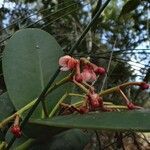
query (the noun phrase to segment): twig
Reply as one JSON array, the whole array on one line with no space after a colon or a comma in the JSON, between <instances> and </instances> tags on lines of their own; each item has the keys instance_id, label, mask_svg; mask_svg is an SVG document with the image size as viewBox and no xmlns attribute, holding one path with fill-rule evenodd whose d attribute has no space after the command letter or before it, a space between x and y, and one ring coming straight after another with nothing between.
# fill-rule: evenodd
<instances>
[{"instance_id":1,"label":"twig","mask_svg":"<svg viewBox=\"0 0 150 150\"><path fill-rule=\"evenodd\" d=\"M135 133L132 133L133 140L134 142L135 147L136 145L137 150L141 150L141 149L135 135Z\"/></svg>"},{"instance_id":2,"label":"twig","mask_svg":"<svg viewBox=\"0 0 150 150\"><path fill-rule=\"evenodd\" d=\"M116 132L116 136L117 138L116 142L117 144L117 148L120 149L122 147L123 150L125 150L123 140L123 136L121 132Z\"/></svg>"},{"instance_id":3,"label":"twig","mask_svg":"<svg viewBox=\"0 0 150 150\"><path fill-rule=\"evenodd\" d=\"M94 133L95 131L97 142L98 140L98 149L101 150L102 148L101 147L101 143L100 138L97 131L95 129Z\"/></svg>"},{"instance_id":4,"label":"twig","mask_svg":"<svg viewBox=\"0 0 150 150\"><path fill-rule=\"evenodd\" d=\"M113 145L116 144L117 140L107 145L103 148L102 149L102 150L109 149L107 148ZM122 138L124 138L132 134L130 133L125 134Z\"/></svg>"},{"instance_id":5,"label":"twig","mask_svg":"<svg viewBox=\"0 0 150 150\"><path fill-rule=\"evenodd\" d=\"M108 74L110 67L113 55L114 50L113 52L113 50L116 44L116 39L114 43L114 44L112 48L112 49L109 60L107 69L106 74L103 80L102 86L100 91L102 91L104 88Z\"/></svg>"}]
</instances>

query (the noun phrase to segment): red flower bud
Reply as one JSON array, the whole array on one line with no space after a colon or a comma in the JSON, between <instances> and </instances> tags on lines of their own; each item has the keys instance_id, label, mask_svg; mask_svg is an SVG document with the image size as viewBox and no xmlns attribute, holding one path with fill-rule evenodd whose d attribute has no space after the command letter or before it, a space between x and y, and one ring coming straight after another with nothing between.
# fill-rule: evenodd
<instances>
[{"instance_id":1,"label":"red flower bud","mask_svg":"<svg viewBox=\"0 0 150 150\"><path fill-rule=\"evenodd\" d=\"M103 103L102 99L100 98L98 94L93 92L94 93L89 93L91 94L87 95L88 97L87 101L88 99L90 106L91 104L91 107L95 109L96 108L102 107Z\"/></svg>"},{"instance_id":2,"label":"red flower bud","mask_svg":"<svg viewBox=\"0 0 150 150\"><path fill-rule=\"evenodd\" d=\"M149 87L149 83L148 85L145 81L143 84L142 82L140 86L141 90L143 90L150 88Z\"/></svg>"},{"instance_id":3,"label":"red flower bud","mask_svg":"<svg viewBox=\"0 0 150 150\"><path fill-rule=\"evenodd\" d=\"M14 134L15 137L19 138L21 135L22 134L21 129L19 125L15 125L14 127L14 124L11 128L11 130L10 130L12 134Z\"/></svg>"},{"instance_id":4,"label":"red flower bud","mask_svg":"<svg viewBox=\"0 0 150 150\"><path fill-rule=\"evenodd\" d=\"M135 109L135 105L131 102L130 101L127 105L128 109L131 110Z\"/></svg>"},{"instance_id":5,"label":"red flower bud","mask_svg":"<svg viewBox=\"0 0 150 150\"><path fill-rule=\"evenodd\" d=\"M96 67L94 70L95 73L100 75L104 75L106 72L106 70L102 67Z\"/></svg>"},{"instance_id":6,"label":"red flower bud","mask_svg":"<svg viewBox=\"0 0 150 150\"><path fill-rule=\"evenodd\" d=\"M21 130L20 132L19 132L13 135L17 138L20 138L22 134Z\"/></svg>"},{"instance_id":7,"label":"red flower bud","mask_svg":"<svg viewBox=\"0 0 150 150\"><path fill-rule=\"evenodd\" d=\"M98 99L95 99L91 101L91 104L93 108L97 108L101 106L100 105Z\"/></svg>"}]
</instances>

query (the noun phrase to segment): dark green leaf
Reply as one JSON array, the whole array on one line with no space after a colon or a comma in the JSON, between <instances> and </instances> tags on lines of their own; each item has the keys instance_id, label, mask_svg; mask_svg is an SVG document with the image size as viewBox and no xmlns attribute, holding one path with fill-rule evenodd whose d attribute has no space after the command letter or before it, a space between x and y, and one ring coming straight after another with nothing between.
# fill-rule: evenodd
<instances>
[{"instance_id":1,"label":"dark green leaf","mask_svg":"<svg viewBox=\"0 0 150 150\"><path fill-rule=\"evenodd\" d=\"M0 121L1 121L12 114L15 110L15 109L9 97L7 91L5 94L4 92L1 96L0 94Z\"/></svg>"},{"instance_id":2,"label":"dark green leaf","mask_svg":"<svg viewBox=\"0 0 150 150\"><path fill-rule=\"evenodd\" d=\"M129 13L137 8L141 1L142 0L129 0L123 7L122 9L119 17L120 17L124 15L129 14Z\"/></svg>"},{"instance_id":3,"label":"dark green leaf","mask_svg":"<svg viewBox=\"0 0 150 150\"><path fill-rule=\"evenodd\" d=\"M0 122L4 119L12 114L15 110L15 109L9 97L7 91L5 94L4 92L1 96L0 94ZM7 129L5 128L3 128L3 130L0 130L0 140L4 140L5 134L4 130L5 132Z\"/></svg>"},{"instance_id":4,"label":"dark green leaf","mask_svg":"<svg viewBox=\"0 0 150 150\"><path fill-rule=\"evenodd\" d=\"M6 48L4 52L3 61L3 68L5 80L8 91L9 94L16 108L19 109L31 101L38 97L44 86L48 81L48 79L55 70L57 66L57 60L60 55L61 51L62 51L61 48L53 37L47 33L41 30L37 29L26 29L18 32L8 41Z\"/></svg>"},{"instance_id":5,"label":"dark green leaf","mask_svg":"<svg viewBox=\"0 0 150 150\"><path fill-rule=\"evenodd\" d=\"M18 110L33 100L37 98L44 88L55 71L58 66L58 60L60 56L61 56L63 52L61 48L57 42L51 35L46 32L39 29L29 29L31 28L27 29L21 30L15 33L13 37L9 40L6 46L3 57L3 66L4 76L9 95L16 109ZM60 91L54 92L48 97L49 101L49 103L48 107L50 110L54 107L58 100L67 89L64 86L60 88ZM37 118L41 116L41 111L40 109L36 114Z\"/></svg>"},{"instance_id":6,"label":"dark green leaf","mask_svg":"<svg viewBox=\"0 0 150 150\"><path fill-rule=\"evenodd\" d=\"M61 133L60 134L55 136L52 140L49 145L49 150L83 150L86 144L88 144L88 141L89 143L91 138L92 132L84 131L77 129L71 129L73 130L69 130L65 132Z\"/></svg>"},{"instance_id":7,"label":"dark green leaf","mask_svg":"<svg viewBox=\"0 0 150 150\"><path fill-rule=\"evenodd\" d=\"M46 97L46 101L49 111L50 112L51 112L57 103L63 95L67 92L73 91L72 90L72 85L70 83L66 83L57 89L53 91ZM61 73L57 78L56 82L57 81L61 79L68 74L64 73ZM69 103L70 103L70 99L71 99L69 96L68 98L63 101Z\"/></svg>"},{"instance_id":8,"label":"dark green leaf","mask_svg":"<svg viewBox=\"0 0 150 150\"><path fill-rule=\"evenodd\" d=\"M29 139L27 140L23 143L18 146L15 147L15 150L29 150L29 149L31 146L32 145L35 143L35 139Z\"/></svg>"},{"instance_id":9,"label":"dark green leaf","mask_svg":"<svg viewBox=\"0 0 150 150\"><path fill-rule=\"evenodd\" d=\"M67 130L69 129L62 128L52 127L48 125L33 123L29 122L25 127L25 129L23 130L28 137L33 138L37 138L41 139L47 137L49 138L63 131Z\"/></svg>"},{"instance_id":10,"label":"dark green leaf","mask_svg":"<svg viewBox=\"0 0 150 150\"><path fill-rule=\"evenodd\" d=\"M16 146L17 147L21 145L25 142L29 140L28 139L26 136L23 135L15 141L11 148L13 150L15 149L16 150ZM6 139L7 143L9 143L13 137L13 134L11 132L7 132L6 136L5 137L5 141Z\"/></svg>"},{"instance_id":11,"label":"dark green leaf","mask_svg":"<svg viewBox=\"0 0 150 150\"><path fill-rule=\"evenodd\" d=\"M42 140L42 142L38 142L33 145L30 149L31 150L38 150L42 149L47 150L83 150L86 144L90 141L91 137L91 136L93 132L78 130L80 129L71 129L73 130L69 130L61 133L48 140L48 138L44 144Z\"/></svg>"},{"instance_id":12,"label":"dark green leaf","mask_svg":"<svg viewBox=\"0 0 150 150\"><path fill-rule=\"evenodd\" d=\"M71 128L77 128L94 129L99 130L103 129L108 130L126 130L145 131L150 131L150 110L141 110L137 111L119 112L111 112L91 113L82 115L78 114L64 116L60 116L52 118L46 119L40 119L30 121L34 124L41 125L43 125L52 127Z\"/></svg>"}]
</instances>

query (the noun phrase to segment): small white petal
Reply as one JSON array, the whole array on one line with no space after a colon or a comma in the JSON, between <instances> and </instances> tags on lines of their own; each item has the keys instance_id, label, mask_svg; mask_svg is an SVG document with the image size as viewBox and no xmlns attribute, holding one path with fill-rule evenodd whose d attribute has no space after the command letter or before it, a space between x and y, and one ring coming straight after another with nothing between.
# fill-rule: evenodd
<instances>
[{"instance_id":1,"label":"small white petal","mask_svg":"<svg viewBox=\"0 0 150 150\"><path fill-rule=\"evenodd\" d=\"M61 67L60 70L63 71L68 71L70 69L67 67Z\"/></svg>"}]
</instances>

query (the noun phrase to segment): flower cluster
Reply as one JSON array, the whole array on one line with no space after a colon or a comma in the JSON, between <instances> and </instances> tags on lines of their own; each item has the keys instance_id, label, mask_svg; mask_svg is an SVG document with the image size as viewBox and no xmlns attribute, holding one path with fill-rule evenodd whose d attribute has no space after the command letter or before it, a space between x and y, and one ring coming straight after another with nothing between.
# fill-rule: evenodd
<instances>
[{"instance_id":1,"label":"flower cluster","mask_svg":"<svg viewBox=\"0 0 150 150\"><path fill-rule=\"evenodd\" d=\"M72 70L74 73L72 80L75 84L81 88L86 92L85 101L84 105L77 108L73 106L66 106L71 110L76 111L82 114L91 111L98 110L109 111L109 109L106 109L103 104L103 100L101 96L100 98L100 94L97 94L95 91L92 83L97 80L97 76L104 75L106 72L104 68L102 67L100 67L90 62L88 59L84 58L76 59L68 55L64 56L59 59L60 70L65 71ZM128 109L130 110L134 109L138 109L142 108L142 107L135 105L129 100L122 90L125 86L126 88L126 84L121 85L123 86L119 86L113 89L112 87L112 92L119 92L120 94L123 98L125 102ZM136 85L140 86L140 89L143 90L148 89L150 86L145 82L140 82L136 83L128 83L128 85ZM109 89L107 92L110 93ZM87 86L88 88L88 89L86 88Z\"/></svg>"},{"instance_id":2,"label":"flower cluster","mask_svg":"<svg viewBox=\"0 0 150 150\"><path fill-rule=\"evenodd\" d=\"M75 70L75 74L74 77L77 82L82 83L83 81L88 82L90 83L95 81L97 79L97 75L104 75L106 72L104 68L103 67L99 67L96 65L92 63L88 60L84 58L82 58L79 60L72 57L68 55L64 56L59 59L60 70L65 71L71 70Z\"/></svg>"},{"instance_id":3,"label":"flower cluster","mask_svg":"<svg viewBox=\"0 0 150 150\"><path fill-rule=\"evenodd\" d=\"M91 110L100 109L98 108L103 108L103 101L101 97L94 91L94 87L87 83L91 83L97 80L97 76L100 75L104 75L106 72L104 68L102 67L100 67L90 62L88 59L84 58L80 58L79 60L72 57L68 55L65 56L61 57L59 60L60 70L64 71L73 70L74 70L73 82L76 84L83 84L83 86L86 82L86 87L88 84L88 88L89 88L86 93L86 97L85 102L86 100L86 106L82 106L82 107L77 109L72 106L71 109L75 110L82 114L87 112Z\"/></svg>"}]
</instances>

